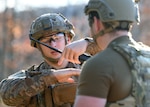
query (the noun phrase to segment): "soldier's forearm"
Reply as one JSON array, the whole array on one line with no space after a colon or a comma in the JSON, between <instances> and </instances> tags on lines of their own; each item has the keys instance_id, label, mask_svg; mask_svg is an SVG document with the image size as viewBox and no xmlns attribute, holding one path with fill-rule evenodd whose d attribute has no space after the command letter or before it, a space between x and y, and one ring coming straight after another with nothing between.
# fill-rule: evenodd
<instances>
[{"instance_id":1,"label":"soldier's forearm","mask_svg":"<svg viewBox=\"0 0 150 107\"><path fill-rule=\"evenodd\" d=\"M2 99L5 104L11 106L16 106L24 102L24 103L28 103L26 101L30 99L30 97L25 94L26 88L25 81L21 79L6 79L2 82L1 83L0 91L1 97Z\"/></svg>"},{"instance_id":2,"label":"soldier's forearm","mask_svg":"<svg viewBox=\"0 0 150 107\"><path fill-rule=\"evenodd\" d=\"M48 85L56 83L56 82L52 74L52 72L48 72L46 73L42 73L31 77L23 78L16 77L8 79L5 79L2 83L1 81L0 91L2 99L3 100L5 104L12 106L15 106L19 104L26 103L28 102L26 101L29 101L32 96L34 96L39 93L43 91L45 87L49 86Z\"/></svg>"}]
</instances>

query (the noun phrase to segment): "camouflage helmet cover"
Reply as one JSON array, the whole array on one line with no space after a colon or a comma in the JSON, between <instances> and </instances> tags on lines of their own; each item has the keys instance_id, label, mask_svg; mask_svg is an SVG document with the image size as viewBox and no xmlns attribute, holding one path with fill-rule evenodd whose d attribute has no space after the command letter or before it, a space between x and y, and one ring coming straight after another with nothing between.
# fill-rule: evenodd
<instances>
[{"instance_id":1,"label":"camouflage helmet cover","mask_svg":"<svg viewBox=\"0 0 150 107\"><path fill-rule=\"evenodd\" d=\"M30 32L29 36L31 36L35 39L37 40L44 36L45 34L49 34L49 35L56 32L61 32L68 33L70 35L71 39L75 36L74 29L74 27L62 14L58 13L47 13L49 14L44 14L36 18L32 23L30 28ZM35 41L31 40L31 46L32 46L36 47Z\"/></svg>"},{"instance_id":2,"label":"camouflage helmet cover","mask_svg":"<svg viewBox=\"0 0 150 107\"><path fill-rule=\"evenodd\" d=\"M88 15L89 13L89 12L93 11L97 11L102 22L106 22L119 21L124 21L135 22L139 22L139 14L138 7L136 1L130 0L91 0L87 3L89 4L85 7L85 14Z\"/></svg>"}]
</instances>

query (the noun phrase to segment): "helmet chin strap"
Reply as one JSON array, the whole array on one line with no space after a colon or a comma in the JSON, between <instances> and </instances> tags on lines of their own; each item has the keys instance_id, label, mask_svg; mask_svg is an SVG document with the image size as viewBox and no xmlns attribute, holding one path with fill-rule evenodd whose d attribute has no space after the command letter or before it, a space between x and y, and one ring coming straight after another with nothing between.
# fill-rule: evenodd
<instances>
[{"instance_id":1,"label":"helmet chin strap","mask_svg":"<svg viewBox=\"0 0 150 107\"><path fill-rule=\"evenodd\" d=\"M110 22L113 23L109 25L111 26L107 28L98 32L97 34L93 35L93 39L96 44L96 40L99 36L103 36L103 35L112 31L117 27L119 26L119 22Z\"/></svg>"}]
</instances>

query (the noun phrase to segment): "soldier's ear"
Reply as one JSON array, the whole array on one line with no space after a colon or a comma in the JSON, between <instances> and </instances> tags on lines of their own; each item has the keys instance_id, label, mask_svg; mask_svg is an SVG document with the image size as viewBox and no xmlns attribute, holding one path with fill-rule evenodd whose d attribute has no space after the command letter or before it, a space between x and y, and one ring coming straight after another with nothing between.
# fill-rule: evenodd
<instances>
[{"instance_id":1,"label":"soldier's ear","mask_svg":"<svg viewBox=\"0 0 150 107\"><path fill-rule=\"evenodd\" d=\"M103 25L101 21L95 17L94 16L94 20L93 24L95 25L93 25L95 28L98 33L99 31L99 30L103 29Z\"/></svg>"},{"instance_id":2,"label":"soldier's ear","mask_svg":"<svg viewBox=\"0 0 150 107\"><path fill-rule=\"evenodd\" d=\"M70 35L68 38L67 36L67 41L70 42L71 42L71 40Z\"/></svg>"},{"instance_id":3,"label":"soldier's ear","mask_svg":"<svg viewBox=\"0 0 150 107\"><path fill-rule=\"evenodd\" d=\"M66 42L67 44L71 42L71 38L69 34L65 34L67 35L65 36Z\"/></svg>"},{"instance_id":4,"label":"soldier's ear","mask_svg":"<svg viewBox=\"0 0 150 107\"><path fill-rule=\"evenodd\" d=\"M41 48L39 43L36 43L36 47L40 52L41 50Z\"/></svg>"}]
</instances>

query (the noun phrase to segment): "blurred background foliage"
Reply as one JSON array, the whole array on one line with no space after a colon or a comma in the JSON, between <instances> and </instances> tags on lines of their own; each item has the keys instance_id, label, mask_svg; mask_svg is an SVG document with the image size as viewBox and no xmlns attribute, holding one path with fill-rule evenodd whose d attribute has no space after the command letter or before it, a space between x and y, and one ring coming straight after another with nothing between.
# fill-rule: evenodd
<instances>
[{"instance_id":1,"label":"blurred background foliage","mask_svg":"<svg viewBox=\"0 0 150 107\"><path fill-rule=\"evenodd\" d=\"M90 35L90 32L87 20L87 18L84 13L84 8L85 4L71 5L64 6L56 8L48 7L40 7L36 8L30 7L26 7L26 9L22 11L17 11L15 7L20 4L16 3L14 7L11 7L11 8L6 5L8 1L6 0L2 0L5 4L3 5L4 9L0 13L0 65L0 70L1 75L0 76L0 80L4 79L5 78L9 75L18 71L22 69L26 69L31 66L35 64L39 64L42 60L39 51L35 49L30 46L30 42L28 34L29 34L29 29L32 22L35 18L43 14L51 12L61 13L62 14L74 24L75 28L76 38L75 36L74 40L78 40L79 39ZM150 9L149 4L150 6L150 1L148 0L141 0L139 4L141 19L141 21L139 25L134 25L132 32L133 34L133 38L138 41L142 42L150 46ZM2 104L1 103L0 107L7 107Z\"/></svg>"}]
</instances>

